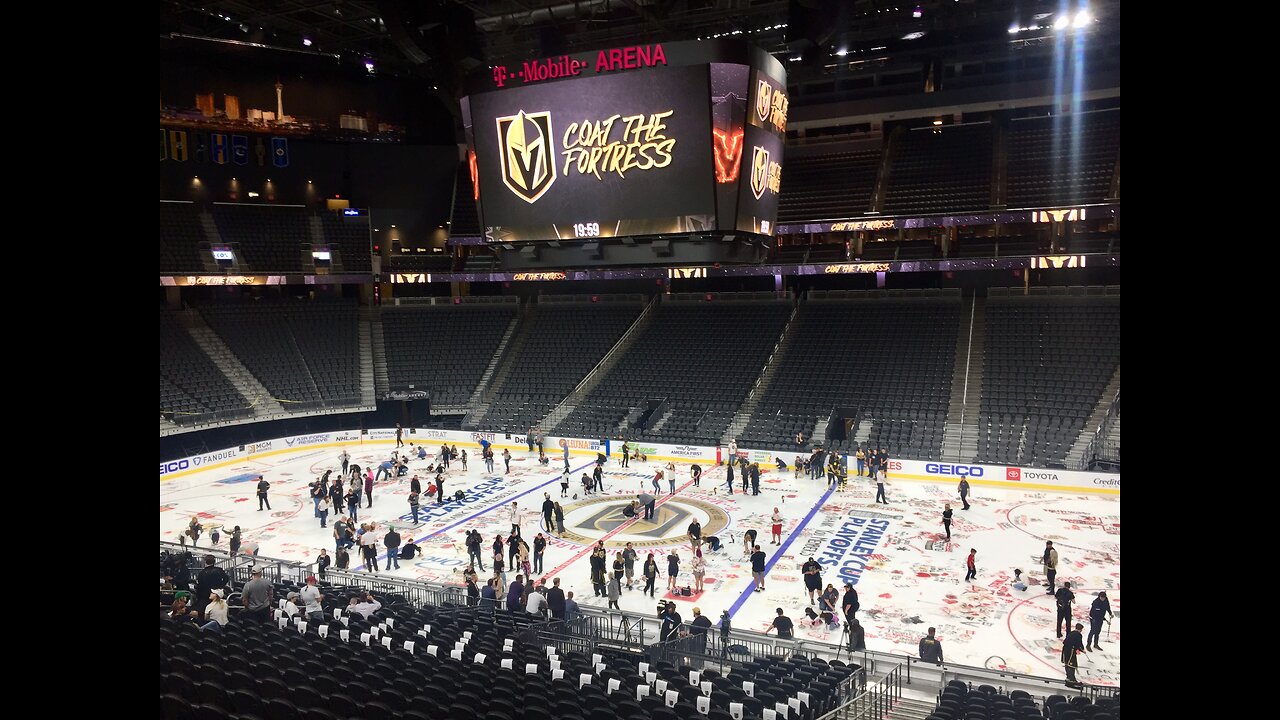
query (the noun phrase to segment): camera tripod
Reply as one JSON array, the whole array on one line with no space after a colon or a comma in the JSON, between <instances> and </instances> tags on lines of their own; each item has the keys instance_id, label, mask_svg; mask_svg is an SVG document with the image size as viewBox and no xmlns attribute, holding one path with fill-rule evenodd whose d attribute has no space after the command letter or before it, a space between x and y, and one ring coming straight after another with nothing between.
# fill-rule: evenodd
<instances>
[{"instance_id":1,"label":"camera tripod","mask_svg":"<svg viewBox=\"0 0 1280 720\"><path fill-rule=\"evenodd\" d=\"M842 635L839 644L839 648L836 655L838 661L841 657L841 653L847 652L850 659L855 651L853 647L854 641L852 625L847 618L842 624Z\"/></svg>"}]
</instances>

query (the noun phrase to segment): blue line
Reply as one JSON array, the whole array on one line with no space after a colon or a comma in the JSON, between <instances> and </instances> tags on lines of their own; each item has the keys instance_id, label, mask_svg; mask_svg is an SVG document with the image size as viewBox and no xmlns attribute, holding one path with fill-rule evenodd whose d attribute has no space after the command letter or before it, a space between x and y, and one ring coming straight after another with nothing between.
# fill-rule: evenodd
<instances>
[{"instance_id":1,"label":"blue line","mask_svg":"<svg viewBox=\"0 0 1280 720\"><path fill-rule=\"evenodd\" d=\"M418 544L429 539L459 526L489 512L498 507L504 507L509 503L553 483L558 483L565 474L561 472L550 480L503 501L503 505L493 505L453 524L422 537ZM570 475L595 464L595 459L585 464L569 471ZM388 557L389 553L379 556L384 559Z\"/></svg>"},{"instance_id":2,"label":"blue line","mask_svg":"<svg viewBox=\"0 0 1280 720\"><path fill-rule=\"evenodd\" d=\"M801 532L814 517L836 489L834 482L823 495L818 502L805 516L779 548L773 557L766 564L764 571L766 577L776 563L784 554L794 540L799 536ZM732 618L736 613L749 598L754 595L755 581L753 576L749 587L745 589L728 611Z\"/></svg>"}]
</instances>

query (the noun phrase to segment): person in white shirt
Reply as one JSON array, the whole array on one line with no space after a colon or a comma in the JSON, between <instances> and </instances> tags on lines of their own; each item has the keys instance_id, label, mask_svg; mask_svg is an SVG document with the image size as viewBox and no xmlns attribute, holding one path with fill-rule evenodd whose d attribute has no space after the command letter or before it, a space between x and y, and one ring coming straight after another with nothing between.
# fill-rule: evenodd
<instances>
[{"instance_id":1,"label":"person in white shirt","mask_svg":"<svg viewBox=\"0 0 1280 720\"><path fill-rule=\"evenodd\" d=\"M372 524L360 538L360 544L362 549L365 568L367 572L378 571L377 548L378 541L376 534L373 530Z\"/></svg>"},{"instance_id":2,"label":"person in white shirt","mask_svg":"<svg viewBox=\"0 0 1280 720\"><path fill-rule=\"evenodd\" d=\"M735 439L731 440L729 447L729 452L728 463L736 463L738 456L738 447Z\"/></svg>"},{"instance_id":3,"label":"person in white shirt","mask_svg":"<svg viewBox=\"0 0 1280 720\"><path fill-rule=\"evenodd\" d=\"M778 508L774 507L771 519L771 531L772 537L771 544L781 545L781 538L783 522L783 517Z\"/></svg>"},{"instance_id":4,"label":"person in white shirt","mask_svg":"<svg viewBox=\"0 0 1280 720\"><path fill-rule=\"evenodd\" d=\"M323 596L316 585L316 578L310 575L306 580L307 586L303 588L300 594L300 599L305 603L305 610L310 620L318 622L323 621L323 609L321 603Z\"/></svg>"},{"instance_id":5,"label":"person in white shirt","mask_svg":"<svg viewBox=\"0 0 1280 720\"><path fill-rule=\"evenodd\" d=\"M538 616L540 617L544 615L544 610L548 607L548 603L544 595L540 592L536 590L529 594L527 602L526 609L529 614Z\"/></svg>"},{"instance_id":6,"label":"person in white shirt","mask_svg":"<svg viewBox=\"0 0 1280 720\"><path fill-rule=\"evenodd\" d=\"M222 628L228 623L228 604L222 599L223 589L215 589L210 592L209 602L204 611L209 621L200 627L201 631L209 630L221 633Z\"/></svg>"},{"instance_id":7,"label":"person in white shirt","mask_svg":"<svg viewBox=\"0 0 1280 720\"><path fill-rule=\"evenodd\" d=\"M382 604L373 597L370 593L367 593L363 599L352 597L349 603L349 611L359 613L367 618L382 607Z\"/></svg>"},{"instance_id":8,"label":"person in white shirt","mask_svg":"<svg viewBox=\"0 0 1280 720\"><path fill-rule=\"evenodd\" d=\"M676 484L676 467L674 462L669 462L666 467L670 493L674 494L676 490L675 486Z\"/></svg>"},{"instance_id":9,"label":"person in white shirt","mask_svg":"<svg viewBox=\"0 0 1280 720\"><path fill-rule=\"evenodd\" d=\"M512 533L517 534L519 533L519 512L517 503L513 501L510 506L509 511L509 517L512 528Z\"/></svg>"},{"instance_id":10,"label":"person in white shirt","mask_svg":"<svg viewBox=\"0 0 1280 720\"><path fill-rule=\"evenodd\" d=\"M295 592L288 593L287 599L282 609L286 616L291 618L299 614L301 611L297 604L296 604L300 599L299 593Z\"/></svg>"}]
</instances>

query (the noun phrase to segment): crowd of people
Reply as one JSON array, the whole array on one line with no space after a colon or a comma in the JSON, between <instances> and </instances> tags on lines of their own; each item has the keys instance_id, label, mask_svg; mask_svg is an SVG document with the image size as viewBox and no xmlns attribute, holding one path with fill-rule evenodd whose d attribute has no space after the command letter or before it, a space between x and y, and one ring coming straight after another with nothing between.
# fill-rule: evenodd
<instances>
[{"instance_id":1,"label":"crowd of people","mask_svg":"<svg viewBox=\"0 0 1280 720\"><path fill-rule=\"evenodd\" d=\"M314 562L321 582L330 567L344 571L350 568L350 549L359 547L365 572L379 572L380 549L387 550L386 570L399 569L399 559L411 560L421 551L411 536L402 538L393 524L383 533L377 522L359 523L359 509L373 507L375 485L380 478L405 478L411 461L428 460L426 495L444 504L447 470L454 461L466 468L467 452L444 443L436 453L410 443L406 453L398 429L396 450L375 469L353 464L345 448L339 456L340 471L327 470L309 486L315 516L326 529L333 515L334 557L324 548ZM580 612L572 591L562 591L560 577L542 577L549 536L565 534L564 508L546 492L540 510L546 534L537 532L531 544L522 536L520 506L514 501L506 509L511 532L493 537L490 570L484 564L485 539L477 529L468 530L464 541L469 564L462 574L469 602L479 607L518 612L556 620L571 620ZM169 615L176 620L199 622L203 630L217 631L229 621L226 600L231 581L211 556L204 557L204 566L193 579L185 552L167 555L162 562L162 587L175 591ZM860 605L857 591L846 581L843 593L822 579L823 566L811 556L800 567L809 604L800 623L830 632L839 630L851 650L865 649L865 630L856 618ZM609 608L618 609L621 595L640 586L641 593L655 597L661 557L649 551L643 561L630 541L610 556L602 539L591 550L589 564L594 597L606 599ZM1071 628L1073 597L1069 583L1055 584L1058 553L1048 541L1042 557L1047 593L1056 598L1058 639L1065 637L1061 658L1070 684L1075 682L1076 655L1101 648L1101 627L1113 615L1105 592L1098 592L1089 611L1090 629L1086 643L1080 622ZM707 552L720 552L724 546L719 537L704 534L696 518L688 526L690 585L681 586L682 560L679 547L670 548L666 557L667 590L675 595L700 595L704 590ZM845 490L849 473L845 456L819 448L794 460L794 472ZM678 467L670 461L654 470L652 493L640 492L623 511L626 521L653 520L659 496L676 494ZM711 623L696 606L687 626L671 601L659 604L663 640L692 636L695 647L704 646ZM876 502L888 503L885 487L890 463L887 448L859 449L853 453L856 477L869 477L877 483ZM760 466L739 452L735 440L724 463L727 492L733 495L736 472L743 493L760 494ZM750 564L755 592L763 592L770 564L753 528L743 532L743 562ZM256 571L240 596L245 613L267 613L272 608L271 587ZM323 598L312 576L300 592L290 593L283 606L289 614L315 615ZM597 454L594 470L581 476L583 497L604 492L605 454ZM942 663L944 651L933 627L917 647L920 659ZM413 525L418 527L423 488L418 473L410 477L408 499ZM796 625L780 607L767 632L777 632L779 638L794 638ZM368 593L351 599L349 611L371 616L382 604ZM785 519L777 506L769 517L771 545L783 546ZM548 465L541 430L530 428L526 441L542 465ZM196 548L204 527L195 516L181 539ZM256 487L260 510L270 510L269 483L260 475ZM619 464L647 460L638 448L622 443ZM971 548L965 562L965 582L977 579L977 550ZM956 489L964 510L970 510L970 483L962 477ZM941 516L947 542L952 539L953 509L947 502ZM491 473L495 462L494 448L482 439L481 456ZM236 525L229 535L232 555L241 550L241 528ZM564 450L566 469L561 478L561 499L569 494L568 449ZM688 467L693 484L699 485L703 470L696 462ZM1028 588L1018 568L1011 586L1022 593ZM510 472L511 451L503 449L504 471ZM481 587L479 572L493 572ZM214 527L210 537L216 546L220 529ZM778 469L787 470L785 460L777 458ZM463 500L462 489L450 499Z\"/></svg>"}]
</instances>

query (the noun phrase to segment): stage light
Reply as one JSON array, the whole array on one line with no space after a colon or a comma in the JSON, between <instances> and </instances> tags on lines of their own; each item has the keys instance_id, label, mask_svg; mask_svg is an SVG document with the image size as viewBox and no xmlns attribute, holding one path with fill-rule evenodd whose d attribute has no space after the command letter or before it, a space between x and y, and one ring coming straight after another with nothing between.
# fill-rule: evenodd
<instances>
[{"instance_id":1,"label":"stage light","mask_svg":"<svg viewBox=\"0 0 1280 720\"><path fill-rule=\"evenodd\" d=\"M1088 10L1082 10L1076 15L1072 24L1073 28L1078 29L1086 27L1088 23L1092 21L1092 18Z\"/></svg>"},{"instance_id":2,"label":"stage light","mask_svg":"<svg viewBox=\"0 0 1280 720\"><path fill-rule=\"evenodd\" d=\"M843 57L848 55L848 49L841 48L834 53L836 56Z\"/></svg>"},{"instance_id":3,"label":"stage light","mask_svg":"<svg viewBox=\"0 0 1280 720\"><path fill-rule=\"evenodd\" d=\"M921 18L923 14L923 11L920 5L916 5L912 12L912 18Z\"/></svg>"},{"instance_id":4,"label":"stage light","mask_svg":"<svg viewBox=\"0 0 1280 720\"><path fill-rule=\"evenodd\" d=\"M312 41L309 37L304 37L302 40L303 45L306 47L310 47L312 45Z\"/></svg>"},{"instance_id":5,"label":"stage light","mask_svg":"<svg viewBox=\"0 0 1280 720\"><path fill-rule=\"evenodd\" d=\"M1070 23L1070 18L1065 15L1060 15L1054 22L1052 26L1055 30L1065 29Z\"/></svg>"},{"instance_id":6,"label":"stage light","mask_svg":"<svg viewBox=\"0 0 1280 720\"><path fill-rule=\"evenodd\" d=\"M375 73L375 66L374 62L370 60L366 60L364 63L365 69L366 67L367 72L371 73Z\"/></svg>"}]
</instances>

